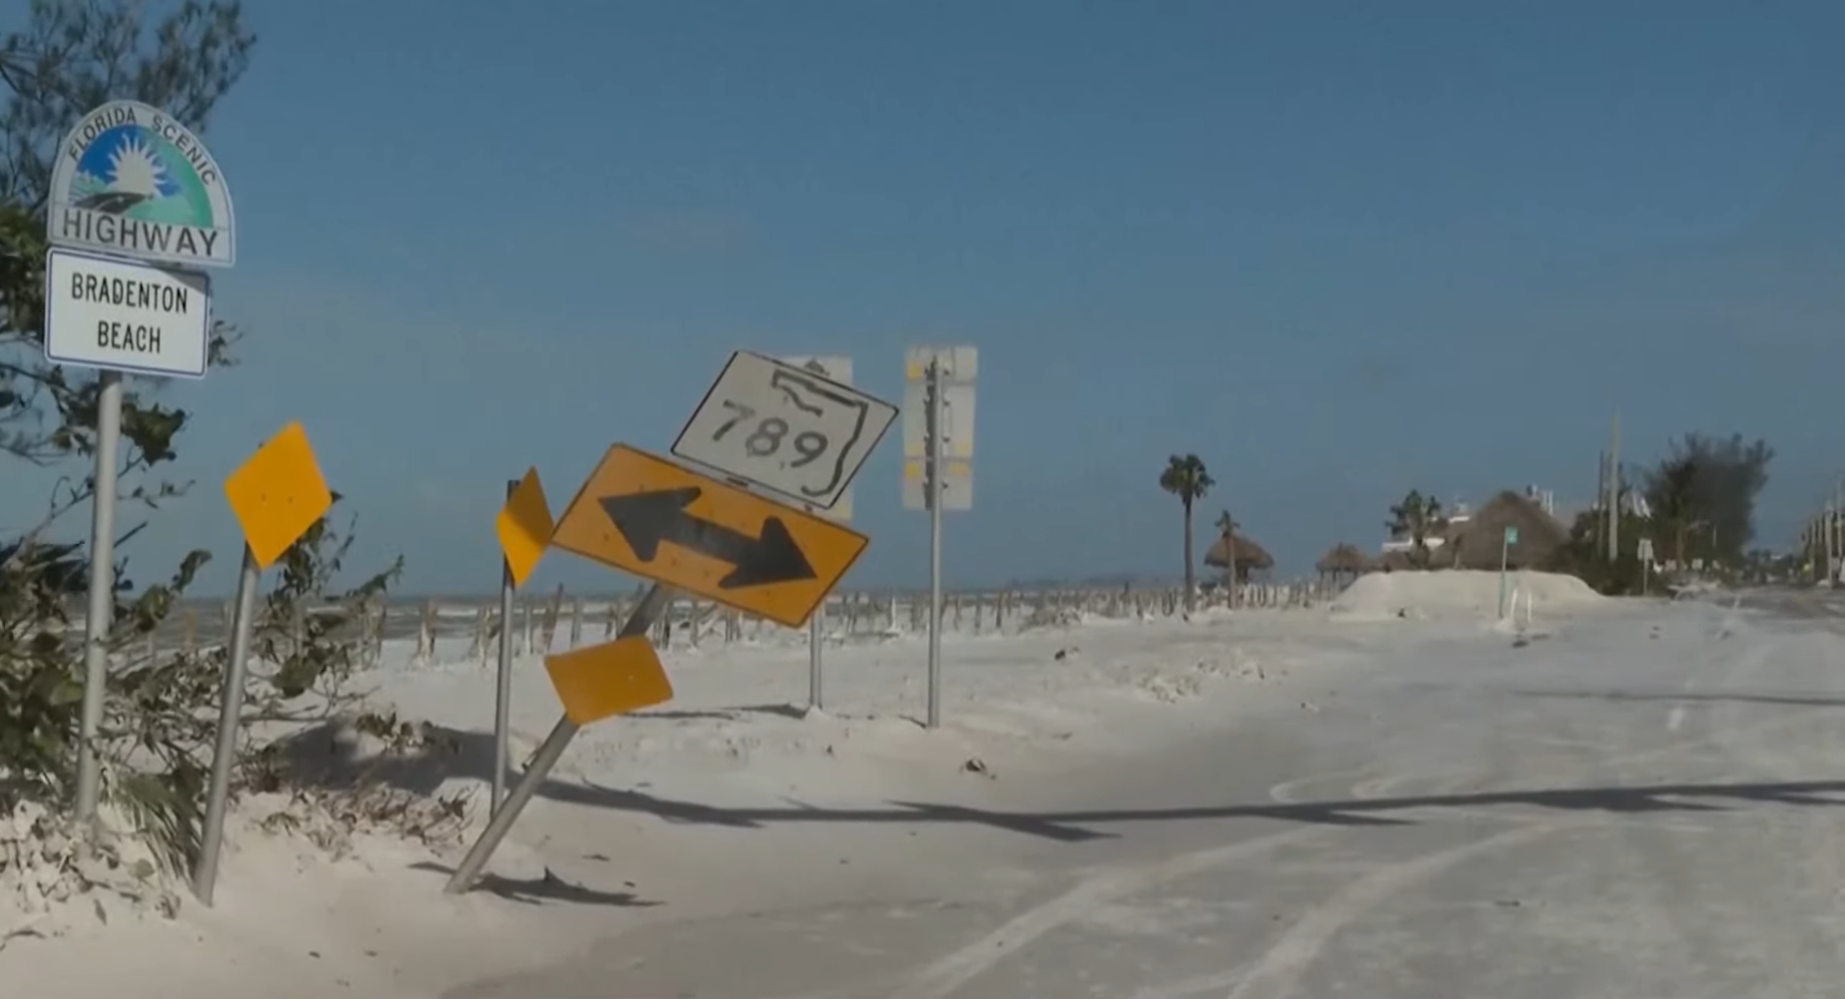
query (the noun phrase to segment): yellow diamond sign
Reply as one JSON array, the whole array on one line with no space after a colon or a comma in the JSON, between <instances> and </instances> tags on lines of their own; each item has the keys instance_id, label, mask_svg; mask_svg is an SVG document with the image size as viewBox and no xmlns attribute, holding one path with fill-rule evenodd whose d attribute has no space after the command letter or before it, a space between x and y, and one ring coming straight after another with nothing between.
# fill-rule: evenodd
<instances>
[{"instance_id":1,"label":"yellow diamond sign","mask_svg":"<svg viewBox=\"0 0 1845 999\"><path fill-rule=\"evenodd\" d=\"M579 726L670 701L674 693L657 653L646 637L638 635L545 658L545 666L569 720Z\"/></svg>"},{"instance_id":2,"label":"yellow diamond sign","mask_svg":"<svg viewBox=\"0 0 1845 999\"><path fill-rule=\"evenodd\" d=\"M226 496L259 567L266 569L282 556L332 506L332 498L302 425L290 423L225 480Z\"/></svg>"},{"instance_id":3,"label":"yellow diamond sign","mask_svg":"<svg viewBox=\"0 0 1845 999\"><path fill-rule=\"evenodd\" d=\"M549 543L553 530L553 521L536 468L531 468L507 501L497 517L496 530L516 587L522 586L541 559Z\"/></svg>"}]
</instances>

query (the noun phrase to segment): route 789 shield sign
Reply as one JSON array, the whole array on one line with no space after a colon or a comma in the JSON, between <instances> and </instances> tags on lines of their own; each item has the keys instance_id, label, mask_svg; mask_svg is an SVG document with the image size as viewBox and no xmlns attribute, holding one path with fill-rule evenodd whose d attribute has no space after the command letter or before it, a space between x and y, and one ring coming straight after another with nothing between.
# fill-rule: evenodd
<instances>
[{"instance_id":1,"label":"route 789 shield sign","mask_svg":"<svg viewBox=\"0 0 1845 999\"><path fill-rule=\"evenodd\" d=\"M896 417L896 406L814 372L751 352L736 352L673 444L671 454L812 507L830 510Z\"/></svg>"}]
</instances>

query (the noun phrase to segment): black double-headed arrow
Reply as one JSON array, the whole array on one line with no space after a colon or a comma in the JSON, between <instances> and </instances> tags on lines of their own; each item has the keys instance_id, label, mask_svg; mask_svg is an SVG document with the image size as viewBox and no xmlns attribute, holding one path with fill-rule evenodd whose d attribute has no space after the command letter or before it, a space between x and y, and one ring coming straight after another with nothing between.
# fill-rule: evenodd
<instances>
[{"instance_id":1,"label":"black double-headed arrow","mask_svg":"<svg viewBox=\"0 0 1845 999\"><path fill-rule=\"evenodd\" d=\"M722 525L692 517L685 508L702 495L702 488L694 486L600 498L600 502L611 522L642 561L654 562L661 542L670 542L688 550L733 565L733 570L717 583L722 590L814 579L816 572L779 517L765 517L759 537L753 537Z\"/></svg>"}]
</instances>

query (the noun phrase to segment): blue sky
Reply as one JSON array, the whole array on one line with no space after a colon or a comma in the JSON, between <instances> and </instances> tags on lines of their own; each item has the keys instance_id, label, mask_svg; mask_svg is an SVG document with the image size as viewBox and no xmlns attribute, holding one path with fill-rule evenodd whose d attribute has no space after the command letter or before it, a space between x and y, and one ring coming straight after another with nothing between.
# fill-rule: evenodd
<instances>
[{"instance_id":1,"label":"blue sky","mask_svg":"<svg viewBox=\"0 0 1845 999\"><path fill-rule=\"evenodd\" d=\"M485 592L498 581L492 521L506 479L536 464L560 504L614 440L663 450L732 349L852 355L861 386L898 398L906 344L960 341L982 350L975 511L950 516L945 551L951 583L1125 571L1177 574L1180 510L1154 483L1168 453L1196 451L1217 477L1200 530L1226 506L1295 573L1337 539L1374 545L1388 505L1412 487L1471 498L1531 481L1583 500L1617 407L1629 455L1646 459L1684 429L1765 435L1780 451L1760 519L1762 542L1782 546L1845 463L1845 428L1830 416L1845 365L1845 67L1828 41L1845 34L1845 5L1654 2L1619 4L1071 2L490 3L473 0L250 2L260 39L252 67L205 132L236 196L240 262L217 279L219 313L248 329L240 367L163 390L199 415L178 470L200 484L133 547L135 574L151 574L194 545L219 552L212 587L228 586L238 540L218 480L285 420L304 420L330 479L360 517L359 563L405 554L412 591ZM927 520L898 506L899 463L890 440L859 477L857 522L874 540L854 579L863 586L926 582ZM606 571L554 554L535 585L602 586ZM25 520L36 495L0 495L0 526Z\"/></svg>"}]
</instances>

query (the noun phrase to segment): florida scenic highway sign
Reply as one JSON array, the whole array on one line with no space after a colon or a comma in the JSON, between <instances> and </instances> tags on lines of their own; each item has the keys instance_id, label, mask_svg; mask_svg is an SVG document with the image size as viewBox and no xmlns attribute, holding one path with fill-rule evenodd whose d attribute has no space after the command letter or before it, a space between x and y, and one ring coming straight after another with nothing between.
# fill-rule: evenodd
<instances>
[{"instance_id":1,"label":"florida scenic highway sign","mask_svg":"<svg viewBox=\"0 0 1845 999\"><path fill-rule=\"evenodd\" d=\"M112 101L93 110L80 121L57 150L50 186L47 222L48 241L55 245L189 267L229 267L235 263L234 212L223 174L207 147L188 129L156 108L134 101Z\"/></svg>"}]
</instances>

